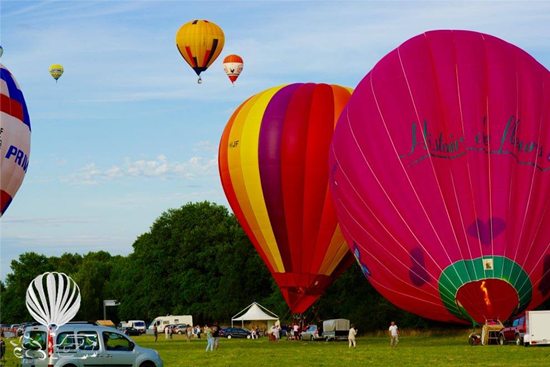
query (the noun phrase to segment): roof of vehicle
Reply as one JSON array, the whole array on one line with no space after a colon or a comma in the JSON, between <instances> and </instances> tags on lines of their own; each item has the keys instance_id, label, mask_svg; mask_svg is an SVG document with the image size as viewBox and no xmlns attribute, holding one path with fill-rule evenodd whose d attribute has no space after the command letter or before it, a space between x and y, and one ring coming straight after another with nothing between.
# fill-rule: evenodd
<instances>
[{"instance_id":1,"label":"roof of vehicle","mask_svg":"<svg viewBox=\"0 0 550 367\"><path fill-rule=\"evenodd\" d=\"M95 322L99 325L114 327L115 327L115 324L110 320L98 320Z\"/></svg>"},{"instance_id":2,"label":"roof of vehicle","mask_svg":"<svg viewBox=\"0 0 550 367\"><path fill-rule=\"evenodd\" d=\"M88 331L92 330L99 331L105 331L112 332L117 330L115 328L109 327L93 324L95 323L83 322L73 322L60 326L57 330L57 332L69 331L73 330L74 331ZM30 330L34 330L47 331L47 327L43 325L39 324L33 324L25 328L25 331Z\"/></svg>"}]
</instances>

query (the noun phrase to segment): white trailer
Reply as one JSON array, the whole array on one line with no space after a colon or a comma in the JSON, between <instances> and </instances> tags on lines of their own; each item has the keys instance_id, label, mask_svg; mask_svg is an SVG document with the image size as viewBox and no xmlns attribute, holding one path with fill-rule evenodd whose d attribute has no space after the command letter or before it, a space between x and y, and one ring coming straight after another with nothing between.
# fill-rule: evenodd
<instances>
[{"instance_id":1,"label":"white trailer","mask_svg":"<svg viewBox=\"0 0 550 367\"><path fill-rule=\"evenodd\" d=\"M165 316L160 316L155 318L150 324L147 332L148 334L153 332L153 328L156 324L158 333L164 332L165 326L170 325L184 324L188 325L193 326L193 319L191 315L169 315Z\"/></svg>"},{"instance_id":2,"label":"white trailer","mask_svg":"<svg viewBox=\"0 0 550 367\"><path fill-rule=\"evenodd\" d=\"M524 345L550 345L550 310L544 310L542 311L526 311L526 328L524 336Z\"/></svg>"},{"instance_id":3,"label":"white trailer","mask_svg":"<svg viewBox=\"0 0 550 367\"><path fill-rule=\"evenodd\" d=\"M333 319L329 320L325 320L323 323L323 330L322 335L327 341L334 340L347 340L349 332L350 326L350 321L347 319Z\"/></svg>"}]
</instances>

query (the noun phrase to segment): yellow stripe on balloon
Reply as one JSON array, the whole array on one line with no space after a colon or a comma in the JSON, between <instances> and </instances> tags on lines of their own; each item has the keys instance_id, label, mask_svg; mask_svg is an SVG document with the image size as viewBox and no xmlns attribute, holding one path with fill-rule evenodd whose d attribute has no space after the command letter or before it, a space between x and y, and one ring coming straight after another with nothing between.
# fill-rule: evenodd
<instances>
[{"instance_id":1,"label":"yellow stripe on balloon","mask_svg":"<svg viewBox=\"0 0 550 367\"><path fill-rule=\"evenodd\" d=\"M337 225L331 240L327 253L324 258L323 262L320 267L319 273L327 275L331 275L349 250L349 248L346 242L342 233L339 225Z\"/></svg>"},{"instance_id":2,"label":"yellow stripe on balloon","mask_svg":"<svg viewBox=\"0 0 550 367\"><path fill-rule=\"evenodd\" d=\"M261 184L258 159L258 138L263 115L267 105L275 93L284 86L279 86L267 90L251 98L242 109L235 121L230 136L230 142L237 140L239 149L230 149L231 155L227 154L231 167L240 167L241 174L233 174L235 170L231 170L231 179L242 210L254 234L276 272L285 272L284 267L271 225L266 207Z\"/></svg>"}]
</instances>

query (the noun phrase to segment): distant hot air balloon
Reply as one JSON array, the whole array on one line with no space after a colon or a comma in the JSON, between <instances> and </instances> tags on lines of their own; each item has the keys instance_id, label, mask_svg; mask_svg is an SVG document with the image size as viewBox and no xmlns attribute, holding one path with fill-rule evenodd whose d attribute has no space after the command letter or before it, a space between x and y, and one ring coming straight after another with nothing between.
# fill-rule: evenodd
<instances>
[{"instance_id":1,"label":"distant hot air balloon","mask_svg":"<svg viewBox=\"0 0 550 367\"><path fill-rule=\"evenodd\" d=\"M176 35L176 45L181 55L184 59L193 69L199 77L198 84L202 81L200 74L204 71L214 62L221 52L223 48L225 39L224 34L222 29L214 23L207 20L193 20L180 27Z\"/></svg>"},{"instance_id":2,"label":"distant hot air balloon","mask_svg":"<svg viewBox=\"0 0 550 367\"><path fill-rule=\"evenodd\" d=\"M22 183L28 167L29 162L31 129L30 120L23 94L13 75L4 66L0 64L1 95L0 114L0 217L4 213L10 204Z\"/></svg>"},{"instance_id":3,"label":"distant hot air balloon","mask_svg":"<svg viewBox=\"0 0 550 367\"><path fill-rule=\"evenodd\" d=\"M243 69L243 60L240 56L236 55L229 55L224 58L223 62L224 70L233 85L235 81L236 81Z\"/></svg>"},{"instance_id":4,"label":"distant hot air balloon","mask_svg":"<svg viewBox=\"0 0 550 367\"><path fill-rule=\"evenodd\" d=\"M64 69L62 65L58 64L52 64L49 69L49 71L51 75L56 81L61 77L64 72Z\"/></svg>"},{"instance_id":5,"label":"distant hot air balloon","mask_svg":"<svg viewBox=\"0 0 550 367\"><path fill-rule=\"evenodd\" d=\"M527 309L535 308L550 296L550 87L550 73L527 53L515 46L490 35L467 31L430 31L410 39L380 60L359 84L337 125L331 151L331 188L343 232L371 284L392 303L406 310L431 319L454 322L474 321L480 323L488 319L506 319Z\"/></svg>"},{"instance_id":6,"label":"distant hot air balloon","mask_svg":"<svg viewBox=\"0 0 550 367\"><path fill-rule=\"evenodd\" d=\"M0 56L1 58L3 54L3 50L4 51L2 46L0 44Z\"/></svg>"},{"instance_id":7,"label":"distant hot air balloon","mask_svg":"<svg viewBox=\"0 0 550 367\"><path fill-rule=\"evenodd\" d=\"M351 90L340 86L314 83L301 84L297 83L268 89L251 97L237 108L229 120L221 139L219 151L219 167L222 184L227 198L237 218L272 274L292 312L301 314L314 303L342 270L349 266L353 259L341 234L328 188L328 151L337 118L350 97Z\"/></svg>"}]
</instances>

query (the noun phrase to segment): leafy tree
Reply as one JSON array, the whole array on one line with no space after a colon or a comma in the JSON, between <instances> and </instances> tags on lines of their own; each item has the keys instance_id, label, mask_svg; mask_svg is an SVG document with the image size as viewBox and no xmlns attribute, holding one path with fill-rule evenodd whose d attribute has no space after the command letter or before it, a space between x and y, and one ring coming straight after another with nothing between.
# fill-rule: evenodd
<instances>
[{"instance_id":1,"label":"leafy tree","mask_svg":"<svg viewBox=\"0 0 550 367\"><path fill-rule=\"evenodd\" d=\"M25 303L25 297L26 291L31 281L37 276L47 271L54 271L55 267L48 257L33 252L29 252L20 255L18 260L12 260L11 265L12 273L9 273L6 278L5 291L3 290L0 297L1 307L0 305L2 323L15 323L23 321L30 321L31 317L26 308Z\"/></svg>"},{"instance_id":2,"label":"leafy tree","mask_svg":"<svg viewBox=\"0 0 550 367\"><path fill-rule=\"evenodd\" d=\"M149 232L140 236L133 245L134 250L121 270L116 273L125 276L123 280L119 279L113 289L120 297L119 317L124 318L140 318L150 320L159 315L170 314L192 314L197 323L227 320L237 311L254 300L268 296L272 291L272 283L269 273L233 215L229 214L225 207L207 202L187 204L178 209L172 209L165 212L155 221ZM124 292L125 287L132 287L133 292Z\"/></svg>"}]
</instances>

